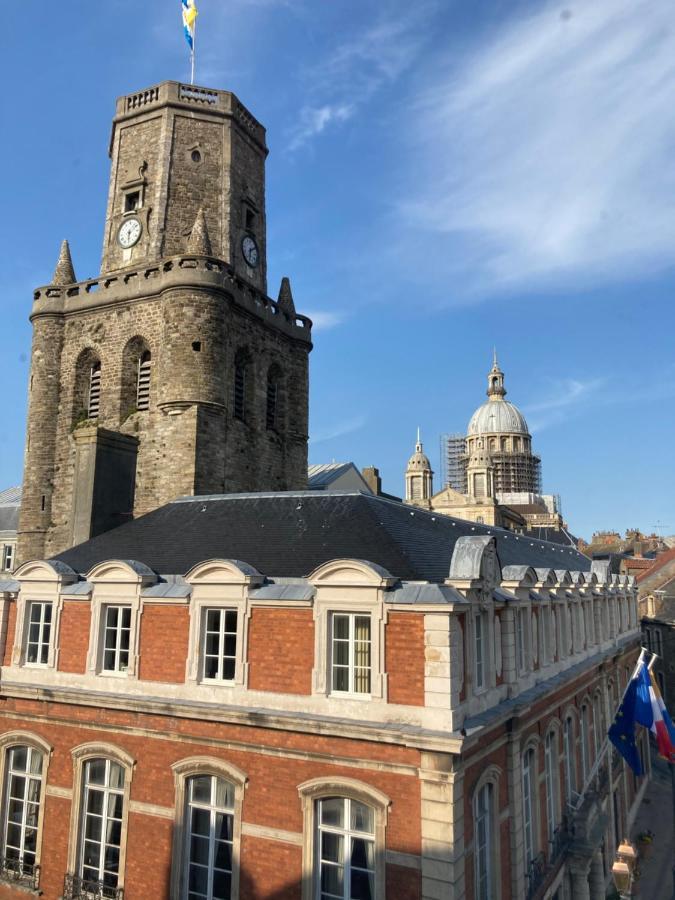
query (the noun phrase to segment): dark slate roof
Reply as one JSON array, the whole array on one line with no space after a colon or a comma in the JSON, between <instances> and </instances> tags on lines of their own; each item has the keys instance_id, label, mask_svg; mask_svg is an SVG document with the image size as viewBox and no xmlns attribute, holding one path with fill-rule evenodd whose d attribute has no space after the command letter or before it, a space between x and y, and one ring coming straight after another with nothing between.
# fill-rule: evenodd
<instances>
[{"instance_id":1,"label":"dark slate roof","mask_svg":"<svg viewBox=\"0 0 675 900\"><path fill-rule=\"evenodd\" d=\"M21 500L21 486L16 486L0 492L0 531L16 531L18 526L18 522Z\"/></svg>"},{"instance_id":2,"label":"dark slate roof","mask_svg":"<svg viewBox=\"0 0 675 900\"><path fill-rule=\"evenodd\" d=\"M590 570L590 560L579 552L499 529L424 511L366 493L318 492L292 492L237 494L182 498L61 554L57 557L84 574L98 562L108 559L138 559L160 574L184 574L197 563L212 558L233 558L246 561L264 575L281 577L306 576L324 562L337 558L365 559L378 564L402 580L442 581L448 576L455 540L462 535L495 534L501 565L525 564L530 566Z\"/></svg>"}]
</instances>

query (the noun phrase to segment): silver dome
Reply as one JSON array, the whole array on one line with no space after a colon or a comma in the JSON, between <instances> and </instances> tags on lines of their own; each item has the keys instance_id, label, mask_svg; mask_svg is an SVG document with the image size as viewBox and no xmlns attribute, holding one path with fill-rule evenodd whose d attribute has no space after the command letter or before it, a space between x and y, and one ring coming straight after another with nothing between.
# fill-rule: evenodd
<instances>
[{"instance_id":1,"label":"silver dome","mask_svg":"<svg viewBox=\"0 0 675 900\"><path fill-rule=\"evenodd\" d=\"M517 407L505 400L500 399L487 401L476 410L471 419L468 426L467 435L491 434L500 433L529 435L528 427L524 417Z\"/></svg>"}]
</instances>

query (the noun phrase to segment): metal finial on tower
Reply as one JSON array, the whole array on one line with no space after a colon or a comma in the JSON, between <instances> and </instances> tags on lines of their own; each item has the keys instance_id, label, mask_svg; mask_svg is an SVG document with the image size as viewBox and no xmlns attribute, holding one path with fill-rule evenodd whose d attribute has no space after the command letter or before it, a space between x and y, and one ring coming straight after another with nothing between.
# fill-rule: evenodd
<instances>
[{"instance_id":1,"label":"metal finial on tower","mask_svg":"<svg viewBox=\"0 0 675 900\"><path fill-rule=\"evenodd\" d=\"M419 445L420 441L420 428L418 425L417 430L417 442Z\"/></svg>"},{"instance_id":2,"label":"metal finial on tower","mask_svg":"<svg viewBox=\"0 0 675 900\"><path fill-rule=\"evenodd\" d=\"M496 346L493 346L493 368L498 368L498 362L497 355Z\"/></svg>"}]
</instances>

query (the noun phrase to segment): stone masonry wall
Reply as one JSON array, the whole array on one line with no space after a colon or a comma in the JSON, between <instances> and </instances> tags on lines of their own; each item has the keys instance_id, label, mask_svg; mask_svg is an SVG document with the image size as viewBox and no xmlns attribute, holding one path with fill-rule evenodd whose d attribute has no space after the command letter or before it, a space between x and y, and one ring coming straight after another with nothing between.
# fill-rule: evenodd
<instances>
[{"instance_id":1,"label":"stone masonry wall","mask_svg":"<svg viewBox=\"0 0 675 900\"><path fill-rule=\"evenodd\" d=\"M78 380L78 369L96 359L101 361L101 394L98 426L133 435L139 440L134 515L139 516L184 494L261 490L300 489L306 487L308 410L308 344L294 339L248 314L229 296L212 289L171 289L162 295L66 315L64 345L61 353L54 319L36 319L29 433L31 448L28 455L21 531L42 526L49 531L44 545L39 535L20 551L21 560L52 555L71 545L74 489L74 433L87 403ZM138 363L124 348L140 338L153 354L149 410L135 412L135 390L126 397L135 381L124 368ZM249 351L250 402L245 422L233 419L234 356L241 347ZM266 430L266 372L274 362L282 369L284 399L282 421L277 431ZM47 496L45 511L41 509L41 496Z\"/></svg>"}]
</instances>

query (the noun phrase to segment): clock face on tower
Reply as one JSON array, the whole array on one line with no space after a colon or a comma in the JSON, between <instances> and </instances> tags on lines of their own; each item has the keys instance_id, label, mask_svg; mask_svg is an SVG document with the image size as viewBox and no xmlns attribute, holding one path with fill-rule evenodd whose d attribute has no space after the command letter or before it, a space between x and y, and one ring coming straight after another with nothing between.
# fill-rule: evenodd
<instances>
[{"instance_id":1,"label":"clock face on tower","mask_svg":"<svg viewBox=\"0 0 675 900\"><path fill-rule=\"evenodd\" d=\"M141 222L136 218L129 218L124 221L119 228L117 238L119 243L122 248L126 249L130 248L136 244L140 238L142 230Z\"/></svg>"},{"instance_id":2,"label":"clock face on tower","mask_svg":"<svg viewBox=\"0 0 675 900\"><path fill-rule=\"evenodd\" d=\"M259 262L259 252L258 247L254 238L247 234L242 240L242 253L247 264L253 268L257 266Z\"/></svg>"}]
</instances>

